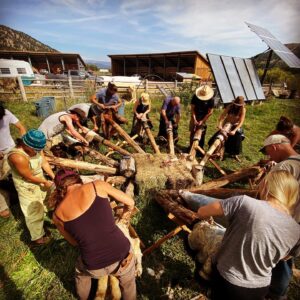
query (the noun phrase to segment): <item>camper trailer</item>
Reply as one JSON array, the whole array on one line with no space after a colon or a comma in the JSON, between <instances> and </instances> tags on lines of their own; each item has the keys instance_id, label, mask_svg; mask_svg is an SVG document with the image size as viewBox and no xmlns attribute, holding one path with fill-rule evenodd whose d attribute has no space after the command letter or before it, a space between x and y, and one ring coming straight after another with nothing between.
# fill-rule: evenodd
<instances>
[{"instance_id":1,"label":"camper trailer","mask_svg":"<svg viewBox=\"0 0 300 300\"><path fill-rule=\"evenodd\" d=\"M1 59L0 60L0 78L9 77L18 77L20 76L22 80L24 85L30 85L35 78L34 73L30 64L27 62L21 60Z\"/></svg>"}]
</instances>

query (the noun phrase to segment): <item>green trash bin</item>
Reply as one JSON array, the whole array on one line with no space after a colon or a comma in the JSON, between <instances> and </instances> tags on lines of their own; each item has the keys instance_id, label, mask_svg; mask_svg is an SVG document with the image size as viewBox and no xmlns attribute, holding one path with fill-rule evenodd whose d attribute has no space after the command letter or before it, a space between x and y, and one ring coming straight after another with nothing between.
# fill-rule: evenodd
<instances>
[{"instance_id":1,"label":"green trash bin","mask_svg":"<svg viewBox=\"0 0 300 300\"><path fill-rule=\"evenodd\" d=\"M49 99L41 99L35 102L34 102L36 109L36 114L38 117L45 118L49 116L52 112L51 103Z\"/></svg>"},{"instance_id":2,"label":"green trash bin","mask_svg":"<svg viewBox=\"0 0 300 300\"><path fill-rule=\"evenodd\" d=\"M40 100L49 100L50 102L51 113L54 113L55 111L55 97L53 96L45 96Z\"/></svg>"}]
</instances>

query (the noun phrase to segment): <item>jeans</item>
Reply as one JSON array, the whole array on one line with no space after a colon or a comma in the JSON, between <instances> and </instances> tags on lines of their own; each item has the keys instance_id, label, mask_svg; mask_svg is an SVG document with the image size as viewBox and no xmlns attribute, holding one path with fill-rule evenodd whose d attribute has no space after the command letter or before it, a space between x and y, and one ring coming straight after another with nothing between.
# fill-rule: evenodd
<instances>
[{"instance_id":1,"label":"jeans","mask_svg":"<svg viewBox=\"0 0 300 300\"><path fill-rule=\"evenodd\" d=\"M288 287L292 276L292 271L293 259L288 259L290 260L284 261L282 260L278 262L274 269L272 271L272 275L271 282L268 295L270 298L276 300L287 299L287 295L286 297Z\"/></svg>"}]
</instances>

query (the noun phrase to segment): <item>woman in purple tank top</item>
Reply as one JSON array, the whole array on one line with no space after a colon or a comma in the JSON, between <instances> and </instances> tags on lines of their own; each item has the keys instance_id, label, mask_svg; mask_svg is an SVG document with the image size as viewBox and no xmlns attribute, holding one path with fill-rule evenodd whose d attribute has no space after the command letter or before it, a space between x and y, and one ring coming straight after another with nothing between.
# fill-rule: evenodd
<instances>
[{"instance_id":1,"label":"woman in purple tank top","mask_svg":"<svg viewBox=\"0 0 300 300\"><path fill-rule=\"evenodd\" d=\"M75 246L79 246L80 256L76 265L75 277L77 293L80 299L88 299L89 294L91 287L91 278L99 278L103 276L112 274L118 278L122 294L122 299L132 300L136 298L135 267L135 260L130 246L130 242L116 225L111 207L109 201L109 196L124 204L124 213L132 210L134 206L134 200L126 194L114 188L108 183L101 181L95 181L84 185L76 172L68 170L59 170L54 179L57 191L57 196L54 201L55 211L53 217L54 222L60 232L68 242Z\"/></svg>"}]
</instances>

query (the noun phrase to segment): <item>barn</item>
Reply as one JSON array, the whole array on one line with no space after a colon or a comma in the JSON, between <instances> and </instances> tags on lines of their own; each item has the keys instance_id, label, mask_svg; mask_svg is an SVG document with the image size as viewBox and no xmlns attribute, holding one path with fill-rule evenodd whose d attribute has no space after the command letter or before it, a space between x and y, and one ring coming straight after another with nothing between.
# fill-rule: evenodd
<instances>
[{"instance_id":1,"label":"barn","mask_svg":"<svg viewBox=\"0 0 300 300\"><path fill-rule=\"evenodd\" d=\"M209 64L206 58L197 51L183 51L179 52L156 53L144 54L122 54L108 55L111 59L112 76L131 76L137 74L143 77L148 76L154 79L161 80L161 79L169 81L177 79L177 73L187 73L194 74L201 77L202 80L207 80L211 73Z\"/></svg>"},{"instance_id":2,"label":"barn","mask_svg":"<svg viewBox=\"0 0 300 300\"><path fill-rule=\"evenodd\" d=\"M52 52L42 52L20 51L12 51L0 50L0 58L6 59L23 60L29 62L33 68L34 68L38 71L45 70L50 73L56 73L59 69L60 71L77 70L85 70L85 64L83 60L79 54L70 53Z\"/></svg>"}]
</instances>

